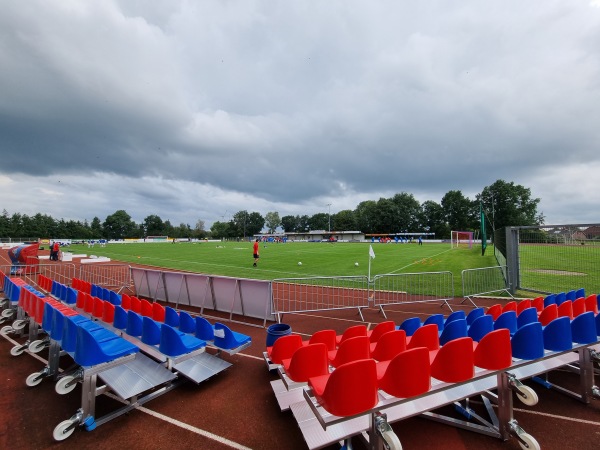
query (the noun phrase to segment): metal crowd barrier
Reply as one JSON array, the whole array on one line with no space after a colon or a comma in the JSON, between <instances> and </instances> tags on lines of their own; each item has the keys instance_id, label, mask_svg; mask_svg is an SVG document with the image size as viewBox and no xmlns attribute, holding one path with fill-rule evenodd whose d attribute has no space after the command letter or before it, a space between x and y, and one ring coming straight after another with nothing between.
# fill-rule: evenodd
<instances>
[{"instance_id":1,"label":"metal crowd barrier","mask_svg":"<svg viewBox=\"0 0 600 450\"><path fill-rule=\"evenodd\" d=\"M297 313L313 311L347 309L357 308L362 320L364 320L361 309L370 306L369 289L369 281L367 276L341 276L334 277L294 278L274 279L271 285L273 314L277 317L277 321L281 322L282 316L287 313Z\"/></svg>"},{"instance_id":2,"label":"metal crowd barrier","mask_svg":"<svg viewBox=\"0 0 600 450\"><path fill-rule=\"evenodd\" d=\"M78 278L82 280L120 293L131 289L133 285L130 266L125 264L89 264L80 266ZM68 280L68 283L62 282L53 278L56 281L66 284L70 284L71 279Z\"/></svg>"},{"instance_id":3,"label":"metal crowd barrier","mask_svg":"<svg viewBox=\"0 0 600 450\"><path fill-rule=\"evenodd\" d=\"M508 270L507 266L496 266L476 269L469 269L461 271L462 286L464 301L468 299L476 308L477 306L473 301L474 297L497 293L505 293L512 297L508 283Z\"/></svg>"}]
</instances>

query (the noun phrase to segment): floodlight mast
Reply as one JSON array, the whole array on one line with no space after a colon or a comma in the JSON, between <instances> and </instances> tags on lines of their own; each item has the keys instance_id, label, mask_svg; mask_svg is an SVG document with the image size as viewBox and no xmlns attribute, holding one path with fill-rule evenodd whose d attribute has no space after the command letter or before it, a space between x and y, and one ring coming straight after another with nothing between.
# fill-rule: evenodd
<instances>
[{"instance_id":1,"label":"floodlight mast","mask_svg":"<svg viewBox=\"0 0 600 450\"><path fill-rule=\"evenodd\" d=\"M331 203L329 203L328 205L327 203L328 209L328 220L329 224L328 227L329 227L328 231L331 232L331 216L330 211Z\"/></svg>"}]
</instances>

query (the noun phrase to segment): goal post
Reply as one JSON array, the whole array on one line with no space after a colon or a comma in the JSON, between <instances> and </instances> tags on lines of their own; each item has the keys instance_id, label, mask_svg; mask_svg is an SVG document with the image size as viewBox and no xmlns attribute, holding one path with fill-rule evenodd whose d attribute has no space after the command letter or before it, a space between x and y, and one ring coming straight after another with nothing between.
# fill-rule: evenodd
<instances>
[{"instance_id":1,"label":"goal post","mask_svg":"<svg viewBox=\"0 0 600 450\"><path fill-rule=\"evenodd\" d=\"M473 231L451 231L451 248L467 248L471 249L473 245Z\"/></svg>"}]
</instances>

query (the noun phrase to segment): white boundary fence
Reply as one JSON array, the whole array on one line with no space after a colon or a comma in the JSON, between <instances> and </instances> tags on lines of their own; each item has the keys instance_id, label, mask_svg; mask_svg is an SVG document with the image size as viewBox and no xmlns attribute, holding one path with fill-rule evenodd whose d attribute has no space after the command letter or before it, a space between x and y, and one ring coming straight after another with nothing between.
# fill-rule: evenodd
<instances>
[{"instance_id":1,"label":"white boundary fence","mask_svg":"<svg viewBox=\"0 0 600 450\"><path fill-rule=\"evenodd\" d=\"M463 295L464 299L470 301L474 306L478 306L473 301L474 297L495 293L500 293L504 292L512 298L509 288L508 266L495 266L483 268L463 270L461 274Z\"/></svg>"},{"instance_id":2,"label":"white boundary fence","mask_svg":"<svg viewBox=\"0 0 600 450\"><path fill-rule=\"evenodd\" d=\"M15 266L9 265L0 266L0 271L9 277L19 277L24 279L28 284L33 285L37 284L38 276L40 274L46 276L63 284L70 284L73 277L75 277L77 273L75 265L71 264L36 264L38 265L20 266L21 271L17 271L17 273L13 273Z\"/></svg>"},{"instance_id":3,"label":"white boundary fence","mask_svg":"<svg viewBox=\"0 0 600 450\"><path fill-rule=\"evenodd\" d=\"M118 293L125 291L131 291L132 285L131 266L123 264L89 264L80 266L79 275L79 279L114 291Z\"/></svg>"},{"instance_id":4,"label":"white boundary fence","mask_svg":"<svg viewBox=\"0 0 600 450\"><path fill-rule=\"evenodd\" d=\"M190 273L153 270L137 268L131 268L131 273L136 294L142 296L167 303L177 308L184 306L200 308L201 314L205 314L205 309L229 313L231 322L234 314L263 320L263 327L272 315L271 306L271 285L269 281L233 278Z\"/></svg>"}]
</instances>

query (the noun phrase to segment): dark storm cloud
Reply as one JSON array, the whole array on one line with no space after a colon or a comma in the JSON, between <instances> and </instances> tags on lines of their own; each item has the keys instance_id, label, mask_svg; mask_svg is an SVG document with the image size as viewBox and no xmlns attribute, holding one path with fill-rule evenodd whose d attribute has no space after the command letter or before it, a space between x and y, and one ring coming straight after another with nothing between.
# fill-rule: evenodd
<instances>
[{"instance_id":1,"label":"dark storm cloud","mask_svg":"<svg viewBox=\"0 0 600 450\"><path fill-rule=\"evenodd\" d=\"M125 209L138 221L152 213L176 223L219 220L225 211L252 210L299 214L322 212L325 204L333 204L333 211L355 207L361 201L405 191L421 200L440 200L447 191L457 189L472 197L499 178L529 187L549 220L583 221L600 202L598 184L589 174L598 170L600 81L600 10L595 2L534 1L525 3L514 1L485 4L471 0L454 6L442 1L420 2L409 6L390 1L370 3L341 1L274 4L262 1L236 2L110 1L99 3L30 1L6 4L0 19L0 153L0 188L11 193L5 200L5 209L27 213L60 211L62 217L81 219ZM571 183L561 172L578 179L587 192L568 208Z\"/></svg>"}]
</instances>

